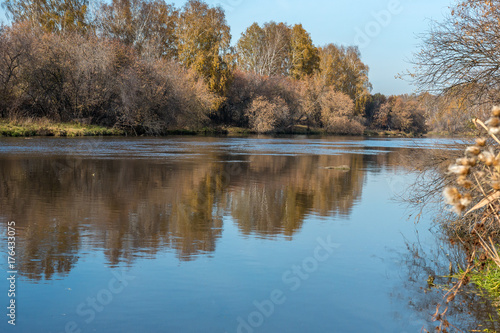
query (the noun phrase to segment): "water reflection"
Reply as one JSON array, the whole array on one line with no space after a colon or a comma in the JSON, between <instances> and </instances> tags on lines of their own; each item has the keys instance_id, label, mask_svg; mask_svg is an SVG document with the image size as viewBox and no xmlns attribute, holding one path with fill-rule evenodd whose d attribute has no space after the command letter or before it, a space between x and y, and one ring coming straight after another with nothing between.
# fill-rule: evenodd
<instances>
[{"instance_id":1,"label":"water reflection","mask_svg":"<svg viewBox=\"0 0 500 333\"><path fill-rule=\"evenodd\" d=\"M102 248L110 265L115 265L122 261L131 261L137 255L154 255L159 249L167 247L175 250L180 260L190 260L201 254L208 254L214 251L223 229L223 215L231 215L242 233L270 239L279 235L291 238L301 227L307 214L315 213L322 216L349 215L362 193L366 164L370 162L365 155L349 154L338 156L278 156L256 155L234 157L226 154L218 154L209 158L205 156L195 159L163 162L156 160L106 160L75 159L67 156L52 158L0 158L0 202L2 209L1 218L16 220L20 229L22 272L33 279L51 279L54 274L65 274L73 268L81 252ZM346 165L350 167L349 171L333 170L324 167Z\"/></svg>"},{"instance_id":2,"label":"water reflection","mask_svg":"<svg viewBox=\"0 0 500 333\"><path fill-rule=\"evenodd\" d=\"M469 284L462 289L453 301L446 303L446 292L451 289L457 281L453 276L468 266L466 251L460 243L450 243L444 235L442 228L438 227L432 232L435 234L434 243L428 243L424 245L419 242L407 243L407 251L399 253L395 261L401 268L400 273L402 285L397 287L391 294L393 298L408 306L412 313L412 317L422 328L422 332L434 332L440 321L431 321L436 313L438 306L442 314L448 305L447 313L442 319L447 321L451 327L447 329L451 332L498 332L500 328L500 317L492 301L485 297L480 297L476 288L473 284ZM401 309L402 313L407 309Z\"/></svg>"},{"instance_id":3,"label":"water reflection","mask_svg":"<svg viewBox=\"0 0 500 333\"><path fill-rule=\"evenodd\" d=\"M64 151L50 154L42 142L40 152L30 146L31 153L3 153L0 145L0 223L15 219L18 228L17 261L25 297L22 301L28 306L26 317L32 319L23 332L33 332L37 318L47 330L62 329L68 320L67 308L74 309L82 301L97 294L107 283L111 272L126 268L140 280L115 299L97 321L88 325L74 311L69 313L86 330L113 332L138 331L152 332L155 325L169 331L204 331L236 331L238 317L255 311L254 300L261 302L276 288L288 290L282 279L283 274L312 255L319 236L331 236L332 241L342 245L311 276L296 293L288 293L289 299L260 330L264 332L305 331L301 322L307 322L309 331L416 331L433 328L431 317L444 292L426 285L428 275L435 276L435 284L446 284L449 261L458 262L464 250L444 245L435 234L422 239L435 244L405 244L403 238L412 233L413 223L406 221L401 207L389 198L414 179L412 173L422 154L429 154L429 150L377 145L369 140L348 145L311 142L312 149L293 140L277 143L255 140L246 148L242 140L197 139L180 143L159 139L155 142L137 139L130 142L120 139L109 143L104 140L94 156L69 151L81 141L61 140ZM468 293L454 303L449 316L453 325L470 328L497 318L489 305ZM39 304L45 294L56 295L54 304L64 316L56 317ZM145 316L151 318L150 328L143 328ZM326 168L347 165L347 171ZM495 324L485 324L483 328L496 329ZM103 324L106 319L113 321L113 327ZM418 229L426 233L427 223ZM165 154L155 158L157 151ZM15 141L21 147L25 141Z\"/></svg>"}]
</instances>

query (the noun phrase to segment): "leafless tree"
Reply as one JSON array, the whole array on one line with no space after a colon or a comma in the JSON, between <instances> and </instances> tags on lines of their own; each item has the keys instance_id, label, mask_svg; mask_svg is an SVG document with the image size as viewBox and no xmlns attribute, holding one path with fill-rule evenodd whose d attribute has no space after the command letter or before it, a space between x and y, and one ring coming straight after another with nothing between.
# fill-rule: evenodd
<instances>
[{"instance_id":1,"label":"leafless tree","mask_svg":"<svg viewBox=\"0 0 500 333\"><path fill-rule=\"evenodd\" d=\"M440 94L444 92L450 92L459 97L472 99L477 103L500 102L500 59L498 51L500 47L500 4L496 1L477 0L460 2L445 19L443 22L433 22L430 31L421 36L422 50L414 56L415 72L411 74L414 84L421 90Z\"/></svg>"}]
</instances>

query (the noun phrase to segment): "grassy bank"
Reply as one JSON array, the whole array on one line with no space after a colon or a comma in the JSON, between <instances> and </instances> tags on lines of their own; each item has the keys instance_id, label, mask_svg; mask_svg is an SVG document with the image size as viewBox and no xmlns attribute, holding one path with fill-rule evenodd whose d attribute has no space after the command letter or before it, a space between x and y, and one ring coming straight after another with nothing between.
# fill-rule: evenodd
<instances>
[{"instance_id":1,"label":"grassy bank","mask_svg":"<svg viewBox=\"0 0 500 333\"><path fill-rule=\"evenodd\" d=\"M106 128L101 126L91 125L87 125L76 123L56 123L46 120L0 120L0 136L17 137L42 136L55 136L66 137L89 136L99 136L120 135L124 135L124 132L120 130Z\"/></svg>"},{"instance_id":2,"label":"grassy bank","mask_svg":"<svg viewBox=\"0 0 500 333\"><path fill-rule=\"evenodd\" d=\"M119 136L128 134L125 131L96 125L88 125L75 122L65 123L58 123L50 121L46 119L36 120L32 119L12 120L4 119L0 121L0 136L15 137L44 136L72 137L87 136ZM241 127L224 127L205 127L198 130L179 129L169 130L158 134L166 136L173 135L214 135L243 136L257 134L257 132L247 128ZM296 125L288 129L276 132L277 135L337 135L334 133L329 133L321 128L311 128L301 125ZM395 137L415 137L415 135L398 131L382 131L366 130L363 135L368 136Z\"/></svg>"},{"instance_id":3,"label":"grassy bank","mask_svg":"<svg viewBox=\"0 0 500 333\"><path fill-rule=\"evenodd\" d=\"M487 296L500 314L500 267L491 260L489 260L482 269L478 270L473 270L470 275L471 281L473 284L477 286L479 291L482 296Z\"/></svg>"}]
</instances>

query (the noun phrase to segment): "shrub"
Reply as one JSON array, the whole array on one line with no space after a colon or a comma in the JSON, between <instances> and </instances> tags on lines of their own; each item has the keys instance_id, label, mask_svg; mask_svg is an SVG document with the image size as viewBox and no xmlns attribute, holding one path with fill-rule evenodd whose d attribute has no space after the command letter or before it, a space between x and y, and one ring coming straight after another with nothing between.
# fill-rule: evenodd
<instances>
[{"instance_id":1,"label":"shrub","mask_svg":"<svg viewBox=\"0 0 500 333\"><path fill-rule=\"evenodd\" d=\"M290 111L285 101L280 97L275 97L274 99L270 100L264 97L257 97L252 103L250 107L246 110L246 114L249 119L251 129L259 133L267 133L285 129L290 125Z\"/></svg>"},{"instance_id":2,"label":"shrub","mask_svg":"<svg viewBox=\"0 0 500 333\"><path fill-rule=\"evenodd\" d=\"M159 134L166 130L187 127L198 127L205 124L216 98L194 71L185 69L174 61L158 58L141 59L131 47L116 42L90 35L86 36L71 33L59 34L33 32L28 26L17 25L0 30L0 112L3 117L24 117L45 118L60 122L69 122L75 120L92 124L121 128L133 133Z\"/></svg>"},{"instance_id":3,"label":"shrub","mask_svg":"<svg viewBox=\"0 0 500 333\"><path fill-rule=\"evenodd\" d=\"M424 113L425 111L421 102L412 96L391 96L386 102L381 105L374 115L373 126L381 129L390 130L397 130L405 132L421 133L426 131L426 126Z\"/></svg>"},{"instance_id":4,"label":"shrub","mask_svg":"<svg viewBox=\"0 0 500 333\"><path fill-rule=\"evenodd\" d=\"M286 124L286 126L293 124L300 118L301 108L299 89L299 82L290 78L280 77L266 77L254 74L237 71L236 70L232 84L229 90L221 121L222 120L225 124L231 124L237 126L252 127L249 110L256 109L251 106L256 100L260 99L260 101L265 100L273 104L280 104L284 102L288 109L286 121L282 119ZM278 124L277 127L283 127Z\"/></svg>"},{"instance_id":5,"label":"shrub","mask_svg":"<svg viewBox=\"0 0 500 333\"><path fill-rule=\"evenodd\" d=\"M324 127L328 132L338 134L355 134L359 135L364 133L364 126L360 123L360 119L354 116L355 110L354 103L350 97L345 94L330 89L322 95L320 99L321 113L321 121Z\"/></svg>"},{"instance_id":6,"label":"shrub","mask_svg":"<svg viewBox=\"0 0 500 333\"><path fill-rule=\"evenodd\" d=\"M359 121L351 119L345 116L334 116L329 119L328 127L326 128L329 133L339 134L344 135L363 135L365 128Z\"/></svg>"}]
</instances>

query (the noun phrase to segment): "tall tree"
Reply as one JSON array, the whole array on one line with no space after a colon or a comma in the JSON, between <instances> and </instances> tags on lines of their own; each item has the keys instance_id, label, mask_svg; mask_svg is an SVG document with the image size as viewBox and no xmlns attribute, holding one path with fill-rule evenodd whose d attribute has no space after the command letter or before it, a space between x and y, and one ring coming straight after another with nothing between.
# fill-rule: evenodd
<instances>
[{"instance_id":1,"label":"tall tree","mask_svg":"<svg viewBox=\"0 0 500 333\"><path fill-rule=\"evenodd\" d=\"M369 67L361 61L361 56L358 48L353 46L348 47L338 46L330 44L320 49L320 74L326 86L333 86L335 90L345 93L355 101L355 109L358 114L363 113L370 96L370 92L372 87L368 77Z\"/></svg>"},{"instance_id":2,"label":"tall tree","mask_svg":"<svg viewBox=\"0 0 500 333\"><path fill-rule=\"evenodd\" d=\"M34 27L40 28L47 32L58 32L77 31L81 33L87 31L90 26L88 20L88 10L89 0L5 0L3 4L12 18L14 22L20 22L27 21Z\"/></svg>"},{"instance_id":3,"label":"tall tree","mask_svg":"<svg viewBox=\"0 0 500 333\"><path fill-rule=\"evenodd\" d=\"M263 75L265 66L264 63L264 51L265 31L257 23L253 23L242 35L237 44L237 59L238 65L242 70L256 74Z\"/></svg>"},{"instance_id":4,"label":"tall tree","mask_svg":"<svg viewBox=\"0 0 500 333\"><path fill-rule=\"evenodd\" d=\"M242 35L237 45L238 61L239 66L243 69L261 75L269 76L278 75L289 75L292 64L290 59L291 47L291 28L284 23L268 22L262 28L256 23L249 27Z\"/></svg>"},{"instance_id":5,"label":"tall tree","mask_svg":"<svg viewBox=\"0 0 500 333\"><path fill-rule=\"evenodd\" d=\"M441 22L434 22L429 32L421 36L423 44L422 50L414 56L415 72L411 75L415 83L421 90L440 93L445 92L452 92L457 96L474 99L478 102L489 102L496 103L500 102L499 92L500 84L500 60L498 53L500 46L500 8L498 1L482 0L460 1L451 9L451 13Z\"/></svg>"},{"instance_id":6,"label":"tall tree","mask_svg":"<svg viewBox=\"0 0 500 333\"><path fill-rule=\"evenodd\" d=\"M197 0L189 0L182 9L179 19L179 23L177 31L178 43L178 57L180 62L188 68L192 68L204 78L210 90L222 96L226 94L228 86L231 80L232 72L233 57L231 53L230 42L231 38L230 29L226 22L224 11L219 7L210 7L204 2Z\"/></svg>"},{"instance_id":7,"label":"tall tree","mask_svg":"<svg viewBox=\"0 0 500 333\"><path fill-rule=\"evenodd\" d=\"M293 27L291 34L291 68L290 75L296 79L300 79L313 74L319 70L319 50L313 45L312 40L308 32L304 29L302 25L298 24Z\"/></svg>"},{"instance_id":8,"label":"tall tree","mask_svg":"<svg viewBox=\"0 0 500 333\"><path fill-rule=\"evenodd\" d=\"M173 59L177 57L176 37L175 33L178 16L178 12L174 7L160 0L113 0L111 4L101 3L98 18L99 33L109 38L116 39L127 45L134 47L139 53L155 57L162 57Z\"/></svg>"}]
</instances>

